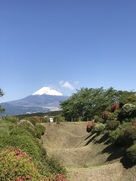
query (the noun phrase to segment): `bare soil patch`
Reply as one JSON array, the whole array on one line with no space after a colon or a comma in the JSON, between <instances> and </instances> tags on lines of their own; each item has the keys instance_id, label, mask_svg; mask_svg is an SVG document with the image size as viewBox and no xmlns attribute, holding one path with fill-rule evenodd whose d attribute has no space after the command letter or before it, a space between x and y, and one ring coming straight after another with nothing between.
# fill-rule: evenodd
<instances>
[{"instance_id":1,"label":"bare soil patch","mask_svg":"<svg viewBox=\"0 0 136 181\"><path fill-rule=\"evenodd\" d=\"M109 144L106 136L104 135L97 136L96 134L92 135L86 132L86 122L68 122L59 124L53 123L42 123L46 128L46 132L42 138L43 140L43 144L47 151L47 154L56 158L60 161L61 164L65 166L68 172L68 179L71 181L136 181L136 165L126 168L122 163L121 159L122 159L121 155L122 155L124 150L120 150L115 148Z\"/></svg>"}]
</instances>

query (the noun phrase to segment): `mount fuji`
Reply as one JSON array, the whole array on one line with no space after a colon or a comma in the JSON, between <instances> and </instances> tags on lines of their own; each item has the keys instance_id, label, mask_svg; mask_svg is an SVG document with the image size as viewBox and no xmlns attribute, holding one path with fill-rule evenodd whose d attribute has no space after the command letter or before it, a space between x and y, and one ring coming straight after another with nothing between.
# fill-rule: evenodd
<instances>
[{"instance_id":1,"label":"mount fuji","mask_svg":"<svg viewBox=\"0 0 136 181\"><path fill-rule=\"evenodd\" d=\"M1 103L1 105L4 109L5 107L5 112L1 114L3 115L1 116L8 115L12 116L14 115L18 115L32 113L40 112L44 113L46 112L60 110L59 102L60 104L60 102L65 100L69 98L70 97L66 96L54 89L52 89L49 87L42 87L42 88L33 93L33 94L26 97L22 99L6 102Z\"/></svg>"},{"instance_id":2,"label":"mount fuji","mask_svg":"<svg viewBox=\"0 0 136 181\"><path fill-rule=\"evenodd\" d=\"M46 95L59 96L63 96L63 94L55 90L50 88L51 87L44 87L40 89L32 94L33 95Z\"/></svg>"}]
</instances>

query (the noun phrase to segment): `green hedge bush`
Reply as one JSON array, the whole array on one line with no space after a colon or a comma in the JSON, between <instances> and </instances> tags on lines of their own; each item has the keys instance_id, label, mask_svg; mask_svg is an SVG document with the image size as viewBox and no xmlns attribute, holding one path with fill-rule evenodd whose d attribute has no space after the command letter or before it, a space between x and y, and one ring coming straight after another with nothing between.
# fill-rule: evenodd
<instances>
[{"instance_id":1,"label":"green hedge bush","mask_svg":"<svg viewBox=\"0 0 136 181\"><path fill-rule=\"evenodd\" d=\"M132 126L128 126L125 130L124 133L124 137L126 138L124 138L126 142L128 145L132 145L136 139L136 127Z\"/></svg>"},{"instance_id":2,"label":"green hedge bush","mask_svg":"<svg viewBox=\"0 0 136 181\"><path fill-rule=\"evenodd\" d=\"M122 108L118 116L118 117L120 120L125 119L127 120L126 118L132 118L136 117L136 105L130 104L124 104L122 107ZM131 119L128 119L129 120Z\"/></svg>"},{"instance_id":3,"label":"green hedge bush","mask_svg":"<svg viewBox=\"0 0 136 181\"><path fill-rule=\"evenodd\" d=\"M116 141L115 139L115 144L120 147L121 146L126 146L126 141L124 133L124 132L123 128L122 130L119 130L119 136L118 134Z\"/></svg>"},{"instance_id":4,"label":"green hedge bush","mask_svg":"<svg viewBox=\"0 0 136 181\"><path fill-rule=\"evenodd\" d=\"M96 132L102 132L105 128L105 124L101 123L96 123L93 128L93 131Z\"/></svg>"},{"instance_id":5,"label":"green hedge bush","mask_svg":"<svg viewBox=\"0 0 136 181\"><path fill-rule=\"evenodd\" d=\"M13 116L7 116L3 118L5 119L3 120L10 122L15 123L19 122L19 119L17 117Z\"/></svg>"},{"instance_id":6,"label":"green hedge bush","mask_svg":"<svg viewBox=\"0 0 136 181\"><path fill-rule=\"evenodd\" d=\"M109 140L114 143L116 142L120 134L120 131L122 131L118 128L109 132Z\"/></svg>"},{"instance_id":7,"label":"green hedge bush","mask_svg":"<svg viewBox=\"0 0 136 181\"><path fill-rule=\"evenodd\" d=\"M12 130L10 135L8 136L6 136L0 139L0 144L1 148L4 148L8 146L13 146L18 149L18 148L22 149L22 150L27 152L29 155L38 160L40 160L40 159L42 155L41 149L39 145L40 145L38 141L33 137L34 136L22 127L18 127L14 130Z\"/></svg>"},{"instance_id":8,"label":"green hedge bush","mask_svg":"<svg viewBox=\"0 0 136 181\"><path fill-rule=\"evenodd\" d=\"M115 130L119 125L119 121L113 120L105 122L107 123L106 128L109 130Z\"/></svg>"},{"instance_id":9,"label":"green hedge bush","mask_svg":"<svg viewBox=\"0 0 136 181\"><path fill-rule=\"evenodd\" d=\"M129 161L135 163L136 163L136 144L133 145L126 150L126 154Z\"/></svg>"}]
</instances>

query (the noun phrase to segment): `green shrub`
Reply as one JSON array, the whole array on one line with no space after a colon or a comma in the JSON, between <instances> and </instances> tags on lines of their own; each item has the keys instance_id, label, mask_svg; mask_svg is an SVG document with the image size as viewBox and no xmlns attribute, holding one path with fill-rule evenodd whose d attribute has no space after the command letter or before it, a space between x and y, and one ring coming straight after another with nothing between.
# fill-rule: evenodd
<instances>
[{"instance_id":1,"label":"green shrub","mask_svg":"<svg viewBox=\"0 0 136 181\"><path fill-rule=\"evenodd\" d=\"M104 130L105 128L105 124L99 123L98 123L94 125L93 130L94 131L96 132L100 132Z\"/></svg>"},{"instance_id":2,"label":"green shrub","mask_svg":"<svg viewBox=\"0 0 136 181\"><path fill-rule=\"evenodd\" d=\"M48 164L50 173L52 174L56 174L55 175L59 173L59 174L63 174L66 175L66 173L67 173L65 168L62 166L61 165L59 162L60 161L56 159L52 157L53 158L49 158L46 160Z\"/></svg>"},{"instance_id":3,"label":"green shrub","mask_svg":"<svg viewBox=\"0 0 136 181\"><path fill-rule=\"evenodd\" d=\"M129 160L130 161L134 163L136 163L136 144L133 145L126 150L126 153L127 157Z\"/></svg>"},{"instance_id":4,"label":"green shrub","mask_svg":"<svg viewBox=\"0 0 136 181\"><path fill-rule=\"evenodd\" d=\"M112 131L110 131L109 136L110 141L111 139L111 142L115 143L117 140L120 134L121 130L118 128Z\"/></svg>"},{"instance_id":5,"label":"green shrub","mask_svg":"<svg viewBox=\"0 0 136 181\"><path fill-rule=\"evenodd\" d=\"M18 124L19 125L24 125L24 127L27 126L31 126L29 127L34 128L34 126L30 121L26 120L20 120Z\"/></svg>"},{"instance_id":6,"label":"green shrub","mask_svg":"<svg viewBox=\"0 0 136 181\"><path fill-rule=\"evenodd\" d=\"M10 123L4 120L3 122L3 120L1 121L0 122L0 137L4 137L10 135L10 129L9 129L12 124L13 123Z\"/></svg>"},{"instance_id":7,"label":"green shrub","mask_svg":"<svg viewBox=\"0 0 136 181\"><path fill-rule=\"evenodd\" d=\"M121 146L127 146L128 145L129 146L133 144L136 139L136 127L131 126L127 126L127 127L120 129L120 132L116 140L116 145Z\"/></svg>"},{"instance_id":8,"label":"green shrub","mask_svg":"<svg viewBox=\"0 0 136 181\"><path fill-rule=\"evenodd\" d=\"M4 121L5 120L9 122L15 123L19 122L19 119L17 117L13 116L8 116L4 117Z\"/></svg>"},{"instance_id":9,"label":"green shrub","mask_svg":"<svg viewBox=\"0 0 136 181\"><path fill-rule=\"evenodd\" d=\"M119 130L119 136L118 134L116 141L115 139L115 144L118 146L126 146L126 142L124 133L124 129L120 129L122 130Z\"/></svg>"},{"instance_id":10,"label":"green shrub","mask_svg":"<svg viewBox=\"0 0 136 181\"><path fill-rule=\"evenodd\" d=\"M109 137L111 141L112 142L116 144L118 146L125 146L126 145L126 141L125 132L126 127L128 127L132 124L129 122L125 122L121 124L119 124L119 126L114 130L110 130Z\"/></svg>"},{"instance_id":11,"label":"green shrub","mask_svg":"<svg viewBox=\"0 0 136 181\"><path fill-rule=\"evenodd\" d=\"M106 121L111 113L112 112L107 111L103 111L102 114L102 119L104 119Z\"/></svg>"},{"instance_id":12,"label":"green shrub","mask_svg":"<svg viewBox=\"0 0 136 181\"><path fill-rule=\"evenodd\" d=\"M7 149L0 152L0 180L3 181L9 181L13 180L15 181L22 180L20 181L31 180L36 181L41 180L43 176L40 175L40 174L35 166L34 162L33 162L31 157L28 156L26 152L23 152L23 151L19 149L17 150L13 148L7 148Z\"/></svg>"},{"instance_id":13,"label":"green shrub","mask_svg":"<svg viewBox=\"0 0 136 181\"><path fill-rule=\"evenodd\" d=\"M30 133L26 130L21 127L17 128L17 130L13 131L10 136L4 137L0 139L0 144L1 148L4 148L8 146L12 146L18 149L18 148L22 149L22 150L27 152L29 155L38 160L40 160L42 155L41 150L39 146L39 144L37 140L33 137L31 133Z\"/></svg>"},{"instance_id":14,"label":"green shrub","mask_svg":"<svg viewBox=\"0 0 136 181\"><path fill-rule=\"evenodd\" d=\"M118 118L119 112L120 114L120 109L118 109L116 110L110 114L108 116L108 120L117 120Z\"/></svg>"},{"instance_id":15,"label":"green shrub","mask_svg":"<svg viewBox=\"0 0 136 181\"><path fill-rule=\"evenodd\" d=\"M38 121L32 117L27 117L29 118L23 118L29 121L35 126Z\"/></svg>"},{"instance_id":16,"label":"green shrub","mask_svg":"<svg viewBox=\"0 0 136 181\"><path fill-rule=\"evenodd\" d=\"M34 125L29 121L23 121L22 123L22 121L18 123L18 129L20 127L24 128L24 130L32 134L33 137L35 137Z\"/></svg>"},{"instance_id":17,"label":"green shrub","mask_svg":"<svg viewBox=\"0 0 136 181\"><path fill-rule=\"evenodd\" d=\"M94 117L94 121L95 123L100 122L100 117L96 115Z\"/></svg>"},{"instance_id":18,"label":"green shrub","mask_svg":"<svg viewBox=\"0 0 136 181\"><path fill-rule=\"evenodd\" d=\"M109 121L107 121L107 129L110 130L115 130L119 125L119 121L113 120Z\"/></svg>"},{"instance_id":19,"label":"green shrub","mask_svg":"<svg viewBox=\"0 0 136 181\"><path fill-rule=\"evenodd\" d=\"M4 127L0 127L0 138L3 137L11 135L10 134L10 133L8 129Z\"/></svg>"},{"instance_id":20,"label":"green shrub","mask_svg":"<svg viewBox=\"0 0 136 181\"><path fill-rule=\"evenodd\" d=\"M126 118L132 118L136 117L136 105L130 104L127 104L123 105L123 106L119 115L120 120L121 119Z\"/></svg>"},{"instance_id":21,"label":"green shrub","mask_svg":"<svg viewBox=\"0 0 136 181\"><path fill-rule=\"evenodd\" d=\"M0 127L2 131L3 129L2 133L1 131L2 137L0 137L0 153L3 153L3 150L7 148L8 150L9 146L12 146L18 150L20 149L28 154L33 160L40 174L49 177L47 178L51 178L51 174L53 174L52 178L57 174L64 174L65 172L65 168L58 163L59 162L53 160L52 158L48 158L46 154L46 151L43 146L39 141L40 140L36 139L31 129L32 127L31 126L26 124L22 124L20 125L4 120L5 121L0 121ZM7 178L0 177L0 180L3 181L10 181L10 180L15 181L19 181L15 179L10 179L8 180ZM43 127L40 126L43 134L43 128L45 131L45 127L41 126ZM0 164L1 170L2 169L1 165L1 155L0 157ZM2 177L3 175L3 170L1 171L0 169L0 174L2 173ZM19 179L19 178L22 179L21 175L20 177L16 177ZM29 180L29 178L26 179L24 176L25 180ZM34 181L37 180L35 179L31 179ZM30 131L28 128L30 126ZM14 162L12 159L12 163ZM30 166L28 163L28 167ZM11 176L12 178L12 174L11 172ZM40 180L41 179L37 179L38 180L36 181ZM11 152L11 151L12 150L8 151ZM25 167L22 168L25 169ZM8 163L7 164L9 167ZM6 131L7 129L7 133Z\"/></svg>"},{"instance_id":22,"label":"green shrub","mask_svg":"<svg viewBox=\"0 0 136 181\"><path fill-rule=\"evenodd\" d=\"M124 132L125 140L128 145L132 145L136 139L136 127L132 126L130 126L126 128Z\"/></svg>"},{"instance_id":23,"label":"green shrub","mask_svg":"<svg viewBox=\"0 0 136 181\"><path fill-rule=\"evenodd\" d=\"M45 131L45 127L42 125L36 125L34 129L36 137L40 139L42 135L43 135Z\"/></svg>"}]
</instances>

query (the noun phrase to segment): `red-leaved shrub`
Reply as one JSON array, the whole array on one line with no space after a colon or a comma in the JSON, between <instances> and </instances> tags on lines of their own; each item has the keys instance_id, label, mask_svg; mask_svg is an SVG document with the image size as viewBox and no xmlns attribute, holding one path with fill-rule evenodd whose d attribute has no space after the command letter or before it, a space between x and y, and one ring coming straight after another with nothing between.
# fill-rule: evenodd
<instances>
[{"instance_id":1,"label":"red-leaved shrub","mask_svg":"<svg viewBox=\"0 0 136 181\"><path fill-rule=\"evenodd\" d=\"M94 125L94 123L92 121L88 123L86 129L87 132L91 132L92 129Z\"/></svg>"},{"instance_id":2,"label":"red-leaved shrub","mask_svg":"<svg viewBox=\"0 0 136 181\"><path fill-rule=\"evenodd\" d=\"M115 112L114 111L119 108L119 104L113 104L111 107L111 112Z\"/></svg>"}]
</instances>

